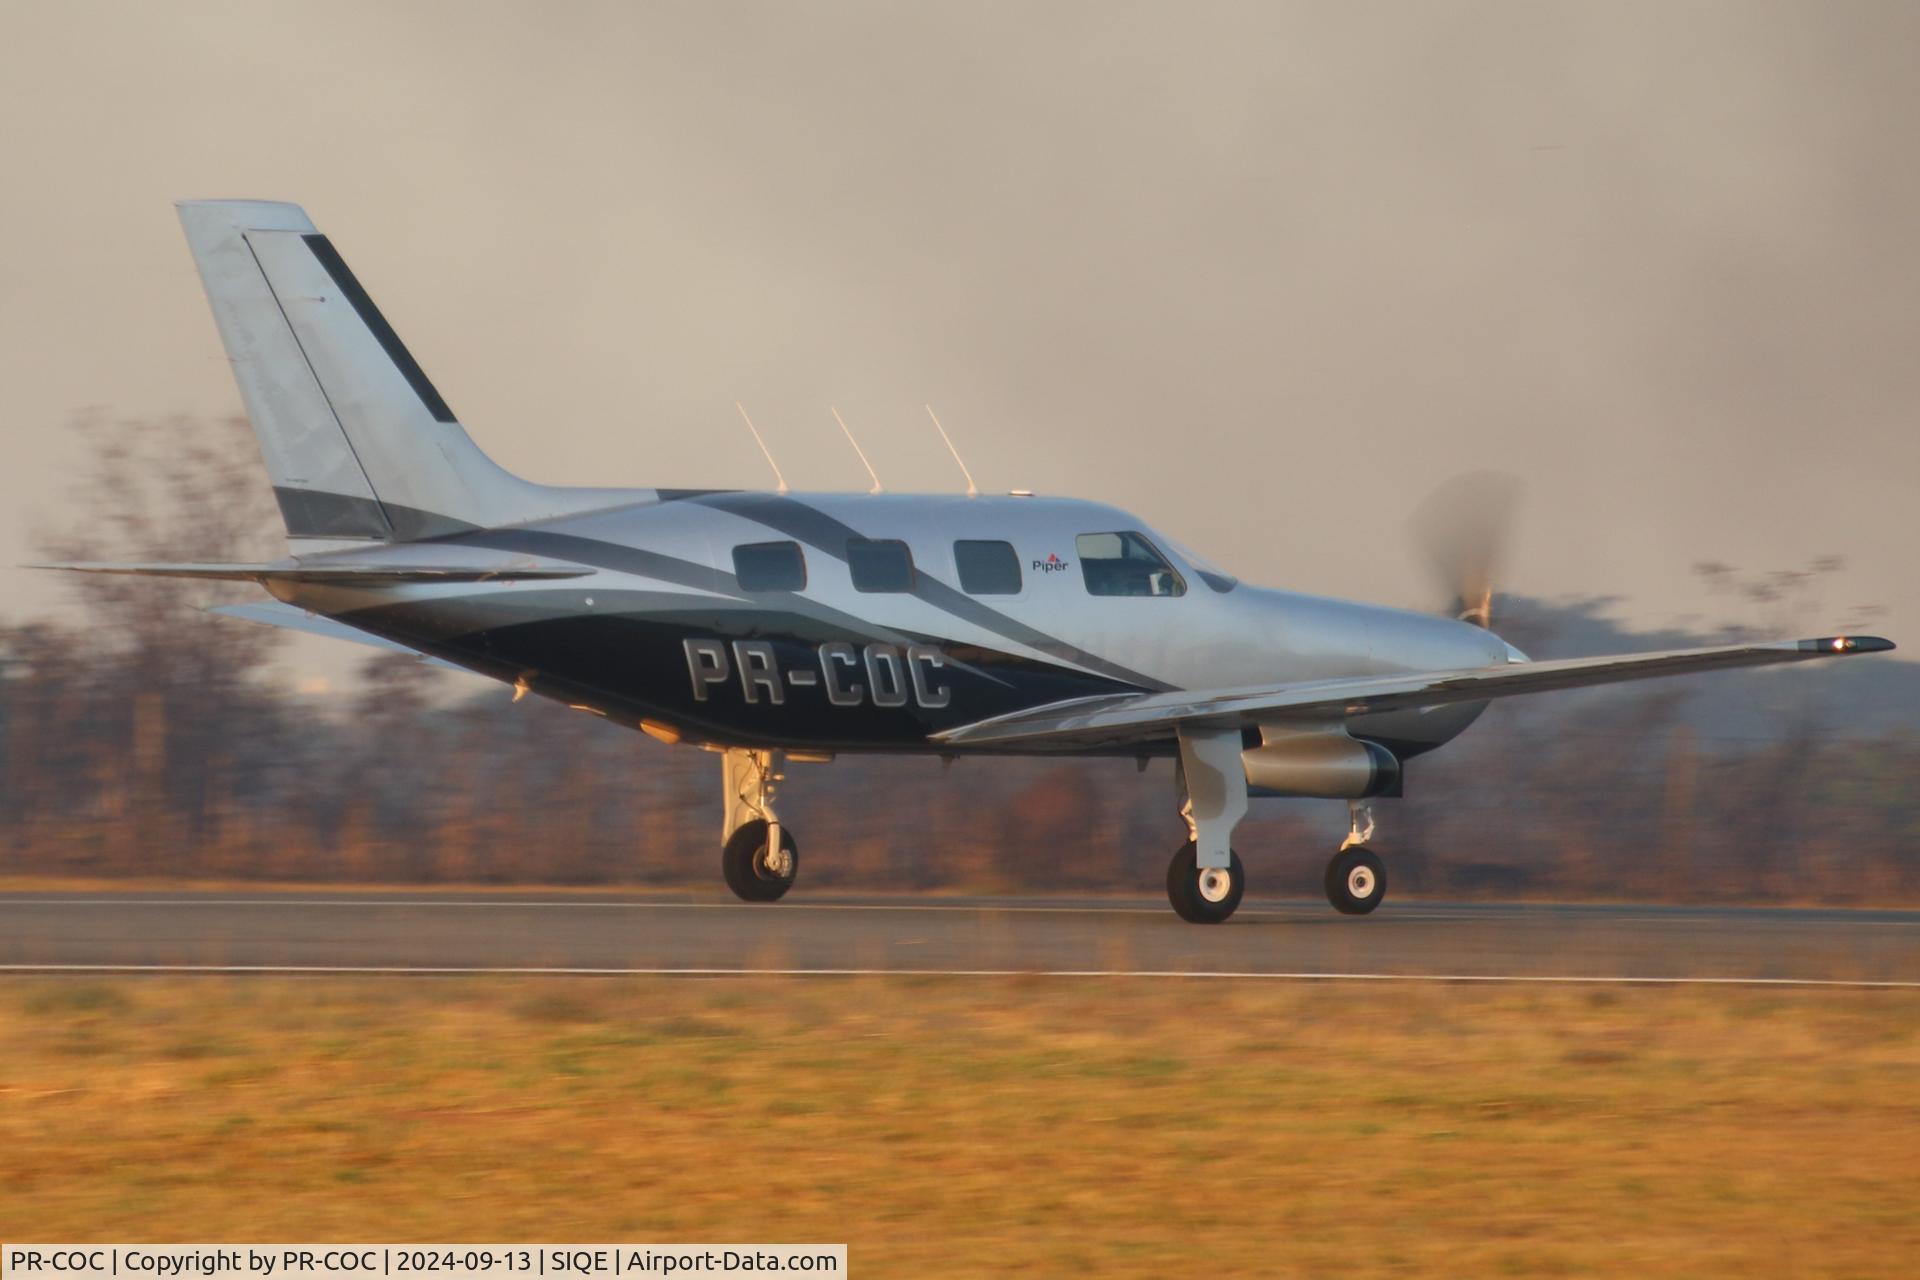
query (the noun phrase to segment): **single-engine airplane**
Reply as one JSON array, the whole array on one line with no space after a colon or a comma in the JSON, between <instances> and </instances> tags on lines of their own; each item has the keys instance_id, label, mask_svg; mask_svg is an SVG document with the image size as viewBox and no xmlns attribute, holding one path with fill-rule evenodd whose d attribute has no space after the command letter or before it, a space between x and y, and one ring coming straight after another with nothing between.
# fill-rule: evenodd
<instances>
[{"instance_id":1,"label":"single-engine airplane","mask_svg":"<svg viewBox=\"0 0 1920 1280\"><path fill-rule=\"evenodd\" d=\"M1325 891L1341 913L1368 914L1386 895L1385 868L1370 847L1373 798L1402 794L1406 763L1460 735L1494 698L1688 673L1890 651L1882 637L1844 636L1533 662L1490 630L1491 583L1473 555L1459 556L1456 607L1436 616L1244 585L1124 511L1094 502L1029 496L945 496L550 487L512 476L482 454L326 236L294 204L196 200L178 209L285 521L290 556L267 564L69 564L70 570L257 582L274 600L214 610L253 621L399 648L589 711L667 742L698 745L723 756L723 876L739 898L772 903L795 883L799 846L775 806L789 764L860 752L1171 757L1189 838L1168 865L1167 896L1183 920L1217 924L1235 912L1247 880L1230 838L1253 794L1346 799L1351 829L1327 865Z\"/></svg>"}]
</instances>

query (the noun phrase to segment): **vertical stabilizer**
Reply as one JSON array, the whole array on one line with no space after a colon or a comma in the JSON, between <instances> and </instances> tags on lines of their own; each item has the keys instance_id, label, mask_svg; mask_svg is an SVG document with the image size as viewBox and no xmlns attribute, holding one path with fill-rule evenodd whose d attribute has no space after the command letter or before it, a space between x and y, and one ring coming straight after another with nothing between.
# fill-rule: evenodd
<instances>
[{"instance_id":1,"label":"vertical stabilizer","mask_svg":"<svg viewBox=\"0 0 1920 1280\"><path fill-rule=\"evenodd\" d=\"M553 516L648 496L643 492L554 488L525 482L498 467L477 447L326 236L294 205L249 200L180 203L179 213L266 462L291 540L306 546L350 540L408 540Z\"/></svg>"}]
</instances>

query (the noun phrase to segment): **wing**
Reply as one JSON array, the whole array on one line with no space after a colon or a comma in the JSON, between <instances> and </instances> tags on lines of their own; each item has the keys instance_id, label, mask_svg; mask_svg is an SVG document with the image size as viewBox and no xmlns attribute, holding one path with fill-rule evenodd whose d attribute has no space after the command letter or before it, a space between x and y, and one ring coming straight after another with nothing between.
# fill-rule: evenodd
<instances>
[{"instance_id":1,"label":"wing","mask_svg":"<svg viewBox=\"0 0 1920 1280\"><path fill-rule=\"evenodd\" d=\"M1337 679L1236 689L1104 695L1067 701L980 721L932 735L936 742L967 746L1028 744L1052 748L1111 746L1166 739L1180 726L1219 728L1258 723L1309 722L1715 670L1769 665L1893 650L1893 643L1877 636L1834 637L1511 664L1504 666Z\"/></svg>"},{"instance_id":2,"label":"wing","mask_svg":"<svg viewBox=\"0 0 1920 1280\"><path fill-rule=\"evenodd\" d=\"M259 602L210 607L205 612L268 626L355 643L392 652L411 654L427 665L465 673L466 669L433 657L402 644L372 634L324 616L310 613L293 605L276 602Z\"/></svg>"},{"instance_id":3,"label":"wing","mask_svg":"<svg viewBox=\"0 0 1920 1280\"><path fill-rule=\"evenodd\" d=\"M592 575L592 569L497 564L464 566L414 566L391 564L329 564L324 566L265 563L233 564L77 562L26 567L88 573L131 575L204 580L266 582L270 580L321 585L363 586L575 578Z\"/></svg>"}]
</instances>

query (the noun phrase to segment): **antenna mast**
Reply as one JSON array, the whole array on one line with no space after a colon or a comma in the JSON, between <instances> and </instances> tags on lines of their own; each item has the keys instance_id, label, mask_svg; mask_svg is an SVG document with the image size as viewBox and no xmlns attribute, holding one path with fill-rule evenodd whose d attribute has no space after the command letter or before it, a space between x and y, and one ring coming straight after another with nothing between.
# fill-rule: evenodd
<instances>
[{"instance_id":1,"label":"antenna mast","mask_svg":"<svg viewBox=\"0 0 1920 1280\"><path fill-rule=\"evenodd\" d=\"M741 402L736 400L736 407L776 477L778 493L783 495L789 493L789 487L762 437L748 415Z\"/></svg>"},{"instance_id":2,"label":"antenna mast","mask_svg":"<svg viewBox=\"0 0 1920 1280\"><path fill-rule=\"evenodd\" d=\"M879 477L862 449L839 413L836 407L830 405L830 411L872 479L872 487L869 491L870 494L881 494L883 490Z\"/></svg>"},{"instance_id":3,"label":"antenna mast","mask_svg":"<svg viewBox=\"0 0 1920 1280\"><path fill-rule=\"evenodd\" d=\"M958 453L957 449L929 403L925 407L935 426L967 481L967 497L978 497L978 490L970 471Z\"/></svg>"}]
</instances>

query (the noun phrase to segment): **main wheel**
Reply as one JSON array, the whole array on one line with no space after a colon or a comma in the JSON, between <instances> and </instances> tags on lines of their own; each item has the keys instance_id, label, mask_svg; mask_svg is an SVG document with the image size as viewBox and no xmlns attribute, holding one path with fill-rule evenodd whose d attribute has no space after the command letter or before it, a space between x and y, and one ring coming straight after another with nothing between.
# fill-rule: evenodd
<instances>
[{"instance_id":1,"label":"main wheel","mask_svg":"<svg viewBox=\"0 0 1920 1280\"><path fill-rule=\"evenodd\" d=\"M1167 872L1167 891L1172 908L1185 921L1200 924L1218 924L1231 916L1239 904L1245 889L1245 873L1237 853L1231 853L1229 868L1198 868L1196 843L1190 841L1174 854Z\"/></svg>"},{"instance_id":2,"label":"main wheel","mask_svg":"<svg viewBox=\"0 0 1920 1280\"><path fill-rule=\"evenodd\" d=\"M1325 877L1325 889L1330 902L1341 914L1362 915L1372 912L1385 897L1386 879L1381 860L1366 847L1355 846L1336 853L1328 864Z\"/></svg>"},{"instance_id":3,"label":"main wheel","mask_svg":"<svg viewBox=\"0 0 1920 1280\"><path fill-rule=\"evenodd\" d=\"M730 889L740 898L749 902L773 902L782 897L793 885L798 870L798 848L790 829L781 826L780 856L769 857L768 824L762 820L753 820L739 827L725 844L723 852L723 874Z\"/></svg>"}]
</instances>

